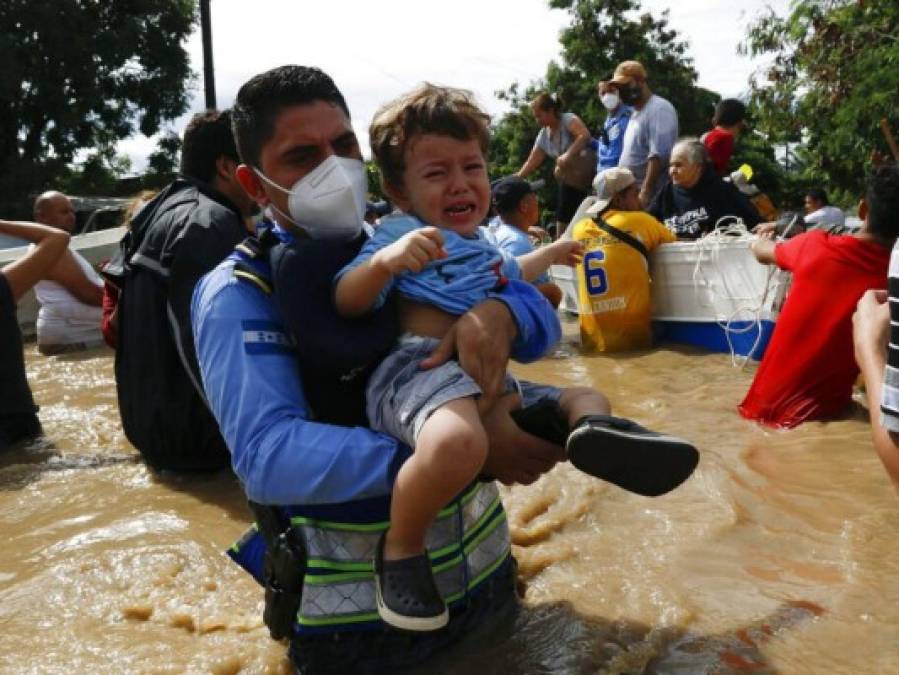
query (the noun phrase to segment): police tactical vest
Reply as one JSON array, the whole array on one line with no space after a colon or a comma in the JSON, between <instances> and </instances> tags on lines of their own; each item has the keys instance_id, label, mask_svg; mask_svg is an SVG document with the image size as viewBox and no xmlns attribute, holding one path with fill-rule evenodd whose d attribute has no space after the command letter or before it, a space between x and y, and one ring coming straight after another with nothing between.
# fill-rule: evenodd
<instances>
[{"instance_id":1,"label":"police tactical vest","mask_svg":"<svg viewBox=\"0 0 899 675\"><path fill-rule=\"evenodd\" d=\"M318 421L348 425L366 425L363 412L365 380L396 339L398 326L392 305L365 318L349 320L338 316L333 301L333 280L338 271L358 253L363 240L341 244L320 241L274 242L263 230L264 246L253 240L239 245L234 275L257 286L277 303L294 342L304 390ZM305 546L306 565L302 597L294 628L296 634L383 628L376 609L373 560L378 539L389 526L389 495L344 504L291 506L281 509ZM485 581L510 558L510 534L496 483L474 483L443 509L431 527L426 541L438 587L450 608L464 607ZM265 541L255 525L227 553L264 585Z\"/></svg>"},{"instance_id":2,"label":"police tactical vest","mask_svg":"<svg viewBox=\"0 0 899 675\"><path fill-rule=\"evenodd\" d=\"M280 243L272 247L269 256L275 298L289 333L294 339L305 393L317 420L344 426L366 425L364 410L365 384L376 366L389 352L399 336L398 322L393 301L361 317L348 319L337 314L333 294L334 276L358 254L365 239L361 236L347 243L308 239Z\"/></svg>"},{"instance_id":3,"label":"police tactical vest","mask_svg":"<svg viewBox=\"0 0 899 675\"><path fill-rule=\"evenodd\" d=\"M373 559L378 539L388 527L389 499L385 497L326 507L289 507L285 509L306 547L307 564L301 603L296 621L295 633L306 634L350 629L376 629L383 626L376 610ZM464 607L485 581L510 558L510 536L507 521L495 483L474 483L441 512L431 527L426 541L438 589L451 609ZM257 530L253 527L227 553L263 585L265 542Z\"/></svg>"}]
</instances>

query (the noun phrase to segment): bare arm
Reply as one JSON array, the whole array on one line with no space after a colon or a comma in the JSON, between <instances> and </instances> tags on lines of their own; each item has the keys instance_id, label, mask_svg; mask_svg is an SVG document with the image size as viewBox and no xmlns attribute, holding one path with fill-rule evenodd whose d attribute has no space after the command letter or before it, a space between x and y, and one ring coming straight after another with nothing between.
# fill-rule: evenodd
<instances>
[{"instance_id":1,"label":"bare arm","mask_svg":"<svg viewBox=\"0 0 899 675\"><path fill-rule=\"evenodd\" d=\"M63 286L80 301L86 304L98 307L102 305L102 285L97 285L87 277L71 251L67 249L45 278L58 283Z\"/></svg>"},{"instance_id":2,"label":"bare arm","mask_svg":"<svg viewBox=\"0 0 899 675\"><path fill-rule=\"evenodd\" d=\"M518 176L523 178L534 172L544 162L546 155L542 149L538 147L534 147L532 150L525 163L517 173Z\"/></svg>"},{"instance_id":3,"label":"bare arm","mask_svg":"<svg viewBox=\"0 0 899 675\"><path fill-rule=\"evenodd\" d=\"M347 272L338 280L335 290L335 302L338 312L342 315L348 317L360 316L371 310L382 292L396 274L407 271L420 272L429 261L447 257L443 246L443 238L438 228L426 227L408 233L393 243L379 250L363 263Z\"/></svg>"},{"instance_id":4,"label":"bare arm","mask_svg":"<svg viewBox=\"0 0 899 675\"><path fill-rule=\"evenodd\" d=\"M869 290L861 298L853 318L853 329L856 360L864 377L866 394L872 431L873 444L895 488L899 493L899 435L885 428L880 422L883 383L886 364L886 352L890 326L890 317L885 291Z\"/></svg>"},{"instance_id":5,"label":"bare arm","mask_svg":"<svg viewBox=\"0 0 899 675\"><path fill-rule=\"evenodd\" d=\"M759 236L750 246L752 252L760 263L765 264L776 264L775 253L776 244L772 234Z\"/></svg>"},{"instance_id":6,"label":"bare arm","mask_svg":"<svg viewBox=\"0 0 899 675\"><path fill-rule=\"evenodd\" d=\"M34 284L41 280L50 268L56 263L67 248L70 238L69 234L61 230L34 223L4 221L0 220L0 233L27 240L35 244L35 248L26 253L23 257L5 266L2 270L14 300L18 301Z\"/></svg>"},{"instance_id":7,"label":"bare arm","mask_svg":"<svg viewBox=\"0 0 899 675\"><path fill-rule=\"evenodd\" d=\"M373 257L366 262L343 275L338 281L335 288L335 303L339 314L346 317L360 316L371 310L380 294L391 280L393 275L388 269L375 263Z\"/></svg>"},{"instance_id":8,"label":"bare arm","mask_svg":"<svg viewBox=\"0 0 899 675\"><path fill-rule=\"evenodd\" d=\"M553 264L575 265L580 261L583 249L582 243L570 240L559 240L553 243L542 246L529 253L517 257L516 259L521 269L522 277L527 281L533 281L543 274Z\"/></svg>"},{"instance_id":9,"label":"bare arm","mask_svg":"<svg viewBox=\"0 0 899 675\"><path fill-rule=\"evenodd\" d=\"M653 195L653 189L660 174L661 170L661 159L655 156L648 159L646 172L642 186L639 194L641 203L645 208L649 203Z\"/></svg>"},{"instance_id":10,"label":"bare arm","mask_svg":"<svg viewBox=\"0 0 899 675\"><path fill-rule=\"evenodd\" d=\"M563 163L580 152L591 140L591 134L581 119L575 116L569 121L568 130L573 138L571 145L568 148L557 160L559 163Z\"/></svg>"}]
</instances>

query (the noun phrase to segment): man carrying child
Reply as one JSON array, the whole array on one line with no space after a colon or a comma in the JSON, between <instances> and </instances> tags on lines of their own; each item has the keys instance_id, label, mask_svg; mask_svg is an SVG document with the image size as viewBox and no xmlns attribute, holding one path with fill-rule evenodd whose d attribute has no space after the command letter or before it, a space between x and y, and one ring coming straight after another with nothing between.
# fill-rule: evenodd
<instances>
[{"instance_id":1,"label":"man carrying child","mask_svg":"<svg viewBox=\"0 0 899 675\"><path fill-rule=\"evenodd\" d=\"M237 170L242 186L277 221L264 228L259 241L248 241L197 285L192 312L198 354L208 399L231 452L234 468L253 503L275 505L287 524L281 534L305 551L289 581L299 580L301 589L279 587L260 563L274 549L263 524L234 547L233 555L267 587L267 625L281 602L297 595L297 604L287 611L292 660L300 672L382 672L417 663L514 607L514 568L505 516L494 482L471 480L443 503L426 537L432 556L423 560L434 572L441 600L449 605L449 625L440 631L410 636L386 627L379 614L373 562L383 550L384 534L398 526L391 520L390 493L409 458L409 448L391 437L368 429L361 413L351 420L334 402L352 411L363 403L364 373L377 355L370 343L389 337L393 309L373 310L360 319L341 319L331 302L333 277L359 252L365 193L360 153L344 99L331 80L318 69L287 65L257 76L241 87L233 112L236 139L243 163ZM509 418L518 396L505 394L505 363L510 350L520 359L537 359L558 337L558 321L545 299L528 283L502 283L495 272L481 298L460 307L451 320L435 307L396 307L406 330L413 320L434 351L421 367L437 367L457 352L460 369L493 404L472 421L490 447L478 447L478 471L505 482L531 482L564 455L557 446L520 431ZM461 198L443 204L443 192L426 189L446 167L413 175L408 153L448 139L421 131L403 138L400 150L404 209L434 212L462 226L486 213L486 199L460 191ZM665 456L656 465L639 467L642 474L662 473L666 490L685 479L695 464L695 449L676 440L677 471L666 471ZM476 174L489 194L480 143L475 141L476 157L452 162L454 181ZM430 246L444 230L413 231L417 247L410 256L423 267L442 245ZM630 434L645 444L652 434L620 420L619 436ZM654 444L669 451L673 443L664 439ZM470 131L453 142L471 142ZM440 475L429 487L442 489ZM415 519L399 526L414 529Z\"/></svg>"}]
</instances>

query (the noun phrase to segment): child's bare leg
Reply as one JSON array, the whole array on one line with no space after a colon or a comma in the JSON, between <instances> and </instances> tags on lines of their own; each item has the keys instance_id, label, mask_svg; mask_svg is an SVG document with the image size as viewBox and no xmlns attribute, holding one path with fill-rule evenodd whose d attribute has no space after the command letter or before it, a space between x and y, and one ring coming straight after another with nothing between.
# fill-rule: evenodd
<instances>
[{"instance_id":1,"label":"child's bare leg","mask_svg":"<svg viewBox=\"0 0 899 675\"><path fill-rule=\"evenodd\" d=\"M486 459L488 447L487 438L480 419L475 399L470 397L452 401L439 408L429 417L420 430L413 455L402 465L394 484L391 507L391 526L386 535L384 545L384 559L391 560L411 557L424 553L426 531L442 508L478 475Z\"/></svg>"},{"instance_id":2,"label":"child's bare leg","mask_svg":"<svg viewBox=\"0 0 899 675\"><path fill-rule=\"evenodd\" d=\"M586 415L608 415L611 411L611 407L607 398L601 393L593 389L585 387L572 387L563 390L559 400L559 406L565 415L568 422L569 428L573 428L576 423Z\"/></svg>"}]
</instances>

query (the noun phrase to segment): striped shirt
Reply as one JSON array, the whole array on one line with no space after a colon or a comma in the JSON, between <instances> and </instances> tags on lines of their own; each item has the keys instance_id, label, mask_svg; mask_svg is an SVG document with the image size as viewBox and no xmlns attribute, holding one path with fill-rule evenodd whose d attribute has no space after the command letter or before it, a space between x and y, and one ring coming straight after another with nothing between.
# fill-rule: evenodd
<instances>
[{"instance_id":1,"label":"striped shirt","mask_svg":"<svg viewBox=\"0 0 899 675\"><path fill-rule=\"evenodd\" d=\"M888 285L890 318L890 335L881 402L881 425L890 431L899 433L899 242L894 246L890 260Z\"/></svg>"}]
</instances>

